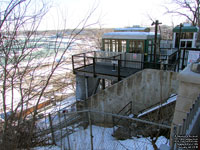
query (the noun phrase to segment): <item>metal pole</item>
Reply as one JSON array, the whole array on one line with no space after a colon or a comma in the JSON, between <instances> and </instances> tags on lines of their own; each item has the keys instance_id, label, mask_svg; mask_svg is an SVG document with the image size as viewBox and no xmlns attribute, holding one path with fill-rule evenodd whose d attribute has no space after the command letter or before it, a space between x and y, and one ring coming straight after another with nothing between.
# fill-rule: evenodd
<instances>
[{"instance_id":1,"label":"metal pole","mask_svg":"<svg viewBox=\"0 0 200 150\"><path fill-rule=\"evenodd\" d=\"M129 116L125 116L117 114L114 114L106 112L101 112L93 110L87 110L94 113L95 113L107 115L113 116L119 118L123 118L131 120L140 122L153 125L160 127L167 128L171 129L171 126L170 126L163 124L153 122L145 120L144 120L137 118L130 118Z\"/></svg>"},{"instance_id":2,"label":"metal pole","mask_svg":"<svg viewBox=\"0 0 200 150\"><path fill-rule=\"evenodd\" d=\"M122 80L121 79L120 74L120 70L121 60L118 60L118 81Z\"/></svg>"},{"instance_id":3,"label":"metal pole","mask_svg":"<svg viewBox=\"0 0 200 150\"><path fill-rule=\"evenodd\" d=\"M74 56L72 56L72 63L73 73L75 73L74 68Z\"/></svg>"},{"instance_id":4,"label":"metal pole","mask_svg":"<svg viewBox=\"0 0 200 150\"><path fill-rule=\"evenodd\" d=\"M86 65L86 58L85 60L86 54L84 52L84 68Z\"/></svg>"},{"instance_id":5,"label":"metal pole","mask_svg":"<svg viewBox=\"0 0 200 150\"><path fill-rule=\"evenodd\" d=\"M95 62L95 58L93 58L93 77L96 77L95 66L96 68L95 64L96 66Z\"/></svg>"},{"instance_id":6,"label":"metal pole","mask_svg":"<svg viewBox=\"0 0 200 150\"><path fill-rule=\"evenodd\" d=\"M155 25L155 33L154 46L154 62L156 62L156 56L157 42L157 32L158 24L158 20L156 20Z\"/></svg>"},{"instance_id":7,"label":"metal pole","mask_svg":"<svg viewBox=\"0 0 200 150\"><path fill-rule=\"evenodd\" d=\"M88 100L89 95L88 97L89 94L88 89L88 77L86 75L85 80L85 102L87 98Z\"/></svg>"},{"instance_id":8,"label":"metal pole","mask_svg":"<svg viewBox=\"0 0 200 150\"><path fill-rule=\"evenodd\" d=\"M90 128L90 135L91 139L90 137L91 143L91 150L93 150L93 141L92 128L91 118L90 111L88 113L89 124Z\"/></svg>"},{"instance_id":9,"label":"metal pole","mask_svg":"<svg viewBox=\"0 0 200 150\"><path fill-rule=\"evenodd\" d=\"M183 54L182 65L181 69L183 70L184 66L185 56L185 50L184 48Z\"/></svg>"},{"instance_id":10,"label":"metal pole","mask_svg":"<svg viewBox=\"0 0 200 150\"><path fill-rule=\"evenodd\" d=\"M105 89L105 79L102 79L102 89Z\"/></svg>"},{"instance_id":11,"label":"metal pole","mask_svg":"<svg viewBox=\"0 0 200 150\"><path fill-rule=\"evenodd\" d=\"M60 133L60 137L61 141L60 139L61 143L61 147L62 149L63 141L62 136L62 132L61 119L60 111L58 111L59 123Z\"/></svg>"},{"instance_id":12,"label":"metal pole","mask_svg":"<svg viewBox=\"0 0 200 150\"><path fill-rule=\"evenodd\" d=\"M68 145L68 149L70 150L70 148L71 150L70 145L69 132L67 126L66 127L67 137ZM64 114L65 123L67 124L66 114Z\"/></svg>"},{"instance_id":13,"label":"metal pole","mask_svg":"<svg viewBox=\"0 0 200 150\"><path fill-rule=\"evenodd\" d=\"M51 116L50 112L48 116L49 116L50 127L52 136L52 140L53 144L56 144L55 139L53 128Z\"/></svg>"}]
</instances>

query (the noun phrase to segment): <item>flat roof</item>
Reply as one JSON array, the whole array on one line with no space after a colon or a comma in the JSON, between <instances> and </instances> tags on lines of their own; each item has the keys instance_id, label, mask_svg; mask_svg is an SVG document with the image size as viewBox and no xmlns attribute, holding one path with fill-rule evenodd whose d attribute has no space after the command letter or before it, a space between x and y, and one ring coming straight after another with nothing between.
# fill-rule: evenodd
<instances>
[{"instance_id":1,"label":"flat roof","mask_svg":"<svg viewBox=\"0 0 200 150\"><path fill-rule=\"evenodd\" d=\"M148 31L149 33L150 29L151 28L141 27L133 27L129 28L115 28L114 31Z\"/></svg>"},{"instance_id":2,"label":"flat roof","mask_svg":"<svg viewBox=\"0 0 200 150\"><path fill-rule=\"evenodd\" d=\"M181 32L198 32L199 30L200 29L196 26L184 26L181 28ZM180 30L180 26L178 26L174 28L173 31L174 32L178 32L179 34Z\"/></svg>"},{"instance_id":3,"label":"flat roof","mask_svg":"<svg viewBox=\"0 0 200 150\"><path fill-rule=\"evenodd\" d=\"M141 39L145 40L146 39L154 39L155 35L155 33L153 32L111 32L103 34L102 38L105 39ZM158 37L160 37L160 34L158 34Z\"/></svg>"}]
</instances>

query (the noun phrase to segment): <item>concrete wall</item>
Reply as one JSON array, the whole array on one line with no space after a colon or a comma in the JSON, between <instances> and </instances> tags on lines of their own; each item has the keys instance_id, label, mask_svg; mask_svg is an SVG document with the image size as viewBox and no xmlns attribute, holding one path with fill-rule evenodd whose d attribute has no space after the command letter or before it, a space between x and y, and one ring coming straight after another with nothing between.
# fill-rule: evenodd
<instances>
[{"instance_id":1,"label":"concrete wall","mask_svg":"<svg viewBox=\"0 0 200 150\"><path fill-rule=\"evenodd\" d=\"M144 70L139 72L111 86L91 97L87 100L88 104L89 107L94 110L106 112L116 113L120 111L125 105L131 101L133 102L132 110L134 114L138 114L138 112L143 110L162 101L164 101L173 93L177 93L178 85L177 77L177 73L159 70L147 69ZM96 115L92 117L96 122L100 122L102 123L111 124L112 122L112 118L95 114Z\"/></svg>"}]
</instances>

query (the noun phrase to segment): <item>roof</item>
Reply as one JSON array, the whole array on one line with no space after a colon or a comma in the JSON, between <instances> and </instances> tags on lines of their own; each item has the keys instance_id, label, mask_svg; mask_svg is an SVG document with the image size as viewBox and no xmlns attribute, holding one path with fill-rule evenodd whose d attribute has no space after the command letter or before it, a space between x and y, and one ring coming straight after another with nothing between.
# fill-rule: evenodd
<instances>
[{"instance_id":1,"label":"roof","mask_svg":"<svg viewBox=\"0 0 200 150\"><path fill-rule=\"evenodd\" d=\"M106 33L101 37L104 39L139 39L137 40L141 39L145 40L146 39L154 39L155 35L155 33L153 32L108 32L110 33ZM158 37L160 37L160 34L158 34Z\"/></svg>"},{"instance_id":2,"label":"roof","mask_svg":"<svg viewBox=\"0 0 200 150\"><path fill-rule=\"evenodd\" d=\"M130 28L116 28L114 29L115 33L117 31L139 31L142 32L140 31L149 32L150 30L150 28L142 27L134 27Z\"/></svg>"},{"instance_id":3,"label":"roof","mask_svg":"<svg viewBox=\"0 0 200 150\"><path fill-rule=\"evenodd\" d=\"M198 32L199 30L200 29L196 26L184 26L181 28L181 32ZM180 32L180 28L181 27L177 26L173 29L173 32Z\"/></svg>"}]
</instances>

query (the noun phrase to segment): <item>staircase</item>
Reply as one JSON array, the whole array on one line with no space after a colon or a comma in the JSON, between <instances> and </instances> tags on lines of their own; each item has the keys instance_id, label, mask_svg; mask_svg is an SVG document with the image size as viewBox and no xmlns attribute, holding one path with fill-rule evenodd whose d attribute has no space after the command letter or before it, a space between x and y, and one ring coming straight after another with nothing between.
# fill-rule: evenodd
<instances>
[{"instance_id":1,"label":"staircase","mask_svg":"<svg viewBox=\"0 0 200 150\"><path fill-rule=\"evenodd\" d=\"M129 103L125 106L118 112L118 114L126 116L133 117L144 120L158 123L168 125L170 126L171 123L173 118L174 111L176 99L176 95L171 95L165 103L155 105L151 107L147 108L139 113L138 115L133 115L131 111L129 111L128 107L132 107L132 103ZM134 122L130 120L122 120L124 119L114 117L113 120L113 136L121 140L129 138L132 136L142 135L145 137L158 133L158 129L156 126L150 125L145 124L140 122ZM170 129L166 129L162 128L164 129L159 129L159 135L163 135L167 137L169 136Z\"/></svg>"},{"instance_id":2,"label":"staircase","mask_svg":"<svg viewBox=\"0 0 200 150\"><path fill-rule=\"evenodd\" d=\"M57 111L56 113L49 114L48 116L49 126L47 128L43 129L40 131L38 131L37 136L42 136L50 134L54 134L58 131L61 130L65 131L63 135L63 137L67 136L75 132L75 128L76 130L79 126L83 126L83 127L87 124L84 114L86 113L79 113L72 109L71 112L66 111L68 107L66 107L65 110L61 111ZM73 105L69 105L69 107L73 106L75 104L71 104ZM78 104L76 103L75 103L76 106ZM60 139L60 136L59 137ZM56 138L55 139L56 141Z\"/></svg>"},{"instance_id":3,"label":"staircase","mask_svg":"<svg viewBox=\"0 0 200 150\"><path fill-rule=\"evenodd\" d=\"M113 122L113 132L112 136L113 136L120 140L126 139L130 137L131 135L131 129L130 131L131 122L127 120L123 120L122 118L117 118L113 116L112 118ZM132 101L131 101L123 107L117 114L118 115L129 116L133 116L132 113Z\"/></svg>"}]
</instances>

